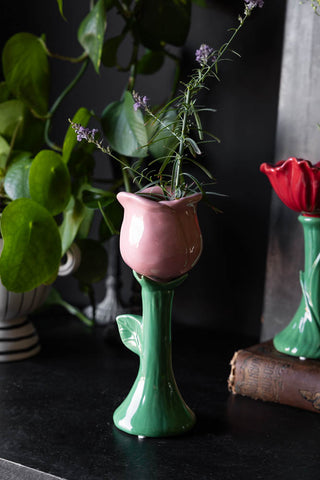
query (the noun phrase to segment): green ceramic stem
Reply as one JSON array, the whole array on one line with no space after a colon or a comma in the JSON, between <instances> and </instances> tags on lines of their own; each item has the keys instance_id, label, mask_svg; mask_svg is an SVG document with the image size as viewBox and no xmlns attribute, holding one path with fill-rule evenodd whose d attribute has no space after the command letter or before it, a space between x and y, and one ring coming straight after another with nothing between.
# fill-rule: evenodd
<instances>
[{"instance_id":1,"label":"green ceramic stem","mask_svg":"<svg viewBox=\"0 0 320 480\"><path fill-rule=\"evenodd\" d=\"M174 289L182 283L186 276L181 277L168 283L155 282L145 277L134 274L142 289L142 295L143 317L132 315L122 315L117 318L120 333L123 343L129 348L140 356L140 365L137 377L131 390L125 400L117 409L114 414L114 423L120 429L133 435L155 437L180 434L189 430L195 424L195 416L185 403L178 389L174 376L172 365L171 332L171 314Z\"/></svg>"},{"instance_id":2,"label":"green ceramic stem","mask_svg":"<svg viewBox=\"0 0 320 480\"><path fill-rule=\"evenodd\" d=\"M320 218L299 215L299 220L303 226L305 247L305 268L304 272L300 272L300 282L302 290L302 298L297 311L293 318L287 327L275 336L274 341L274 346L279 351L294 356L318 359L320 356Z\"/></svg>"}]
</instances>

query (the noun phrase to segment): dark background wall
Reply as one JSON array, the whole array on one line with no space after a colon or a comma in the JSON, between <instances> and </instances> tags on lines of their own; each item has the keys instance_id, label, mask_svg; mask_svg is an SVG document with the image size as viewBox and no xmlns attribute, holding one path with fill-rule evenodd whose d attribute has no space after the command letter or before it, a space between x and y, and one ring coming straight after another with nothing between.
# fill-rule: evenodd
<instances>
[{"instance_id":1,"label":"dark background wall","mask_svg":"<svg viewBox=\"0 0 320 480\"><path fill-rule=\"evenodd\" d=\"M216 215L204 206L199 207L199 217L204 239L204 251L199 263L190 273L188 280L176 292L174 307L175 320L179 322L203 324L232 332L259 335L263 295L268 229L270 189L266 179L258 170L262 162L273 162L285 5L285 0L265 0L265 7L255 10L232 47L242 56L222 65L220 72L221 82L216 82L199 102L218 110L207 118L206 128L221 139L221 143L208 145L205 154L205 163L217 178L216 190L228 197L217 197L217 206L224 212ZM0 48L10 36L18 31L28 31L38 35L46 33L48 47L53 51L69 55L79 55L82 51L76 40L77 27L87 11L89 2L72 0L64 3L66 22L61 19L55 0L25 2L21 0L6 5L1 11ZM237 25L237 17L244 9L242 1L222 1L207 0L207 8L193 6L191 30L185 46L181 51L184 76L194 65L194 52L202 42L217 48L230 36L226 29ZM57 141L61 141L67 127L67 120L81 105L91 109L99 114L108 102L119 99L126 82L126 76L104 68L98 77L90 66L80 83L66 100L57 114L51 136ZM168 60L162 72L152 77L145 77L138 82L137 89L147 95L153 103L163 99L169 90L174 68ZM52 60L53 81L51 92L52 101L76 73L76 66ZM75 281L68 279L56 283L67 298L82 306L87 300L77 293ZM119 19L113 15L108 19L108 34L117 31ZM102 175L106 166L104 158L98 157L98 173ZM102 284L97 287L98 298L103 297L104 291ZM124 46L121 54L125 57L127 52Z\"/></svg>"}]
</instances>

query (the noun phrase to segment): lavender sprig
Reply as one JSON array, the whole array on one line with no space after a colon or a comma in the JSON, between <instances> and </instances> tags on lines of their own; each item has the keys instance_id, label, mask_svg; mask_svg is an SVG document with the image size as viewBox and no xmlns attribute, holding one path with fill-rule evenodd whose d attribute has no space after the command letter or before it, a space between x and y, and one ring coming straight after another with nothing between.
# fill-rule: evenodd
<instances>
[{"instance_id":1,"label":"lavender sprig","mask_svg":"<svg viewBox=\"0 0 320 480\"><path fill-rule=\"evenodd\" d=\"M257 7L262 8L264 4L264 0L244 0L246 5L246 13L250 13L253 9Z\"/></svg>"},{"instance_id":2,"label":"lavender sprig","mask_svg":"<svg viewBox=\"0 0 320 480\"><path fill-rule=\"evenodd\" d=\"M85 139L88 143L95 143L96 145L96 141L95 137L98 132L98 130L94 128L95 129L91 129L84 127L80 124L75 123L70 120L71 125L77 135L77 141L80 142Z\"/></svg>"},{"instance_id":3,"label":"lavender sprig","mask_svg":"<svg viewBox=\"0 0 320 480\"><path fill-rule=\"evenodd\" d=\"M212 63L215 59L213 55L213 51L214 52L213 48L209 46L206 44L201 44L199 48L199 49L196 50L195 55L196 61L202 66L208 65L207 64L210 59Z\"/></svg>"},{"instance_id":4,"label":"lavender sprig","mask_svg":"<svg viewBox=\"0 0 320 480\"><path fill-rule=\"evenodd\" d=\"M140 96L137 92L133 91L132 94L133 98L135 102L133 106L134 110L136 111L139 109L146 110L148 107L148 98L145 96Z\"/></svg>"}]
</instances>

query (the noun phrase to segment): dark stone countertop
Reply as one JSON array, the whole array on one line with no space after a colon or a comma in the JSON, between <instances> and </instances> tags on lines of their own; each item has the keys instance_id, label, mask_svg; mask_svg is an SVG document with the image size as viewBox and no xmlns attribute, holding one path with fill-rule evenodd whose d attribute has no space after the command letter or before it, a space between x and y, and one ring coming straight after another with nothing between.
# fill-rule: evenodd
<instances>
[{"instance_id":1,"label":"dark stone countertop","mask_svg":"<svg viewBox=\"0 0 320 480\"><path fill-rule=\"evenodd\" d=\"M138 370L138 358L119 342L104 342L101 329L92 332L74 318L59 311L50 311L33 317L41 338L42 350L38 356L21 362L0 364L0 458L69 480L197 480L269 479L312 480L319 477L320 457L320 418L317 414L280 405L270 404L230 395L227 389L229 362L235 350L251 344L255 339L241 338L195 327L173 325L173 364L177 383L185 400L197 415L197 424L189 434L178 437L139 440L118 430L112 423L112 413L128 393ZM18 479L43 480L41 474L25 468L25 476L3 474L10 464L4 462L0 467L0 480Z\"/></svg>"}]
</instances>

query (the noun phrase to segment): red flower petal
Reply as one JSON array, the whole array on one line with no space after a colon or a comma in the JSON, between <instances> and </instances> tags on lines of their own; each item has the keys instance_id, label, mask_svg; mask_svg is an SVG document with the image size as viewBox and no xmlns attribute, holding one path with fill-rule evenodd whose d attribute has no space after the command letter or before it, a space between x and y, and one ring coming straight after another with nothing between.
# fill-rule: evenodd
<instances>
[{"instance_id":1,"label":"red flower petal","mask_svg":"<svg viewBox=\"0 0 320 480\"><path fill-rule=\"evenodd\" d=\"M284 161L279 161L275 166L265 163L260 166L260 170L267 175L272 186L279 197L285 205L295 211L314 216L320 216L320 162L313 166L308 160L299 159L292 157Z\"/></svg>"}]
</instances>

